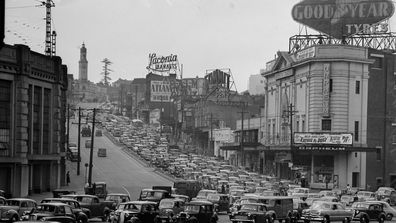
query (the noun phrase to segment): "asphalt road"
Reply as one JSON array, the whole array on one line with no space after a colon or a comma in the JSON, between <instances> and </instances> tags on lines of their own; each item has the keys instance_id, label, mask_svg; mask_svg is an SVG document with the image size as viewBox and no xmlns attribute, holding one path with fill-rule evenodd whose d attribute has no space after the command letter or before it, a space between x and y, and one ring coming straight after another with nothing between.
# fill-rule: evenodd
<instances>
[{"instance_id":1,"label":"asphalt road","mask_svg":"<svg viewBox=\"0 0 396 223\"><path fill-rule=\"evenodd\" d=\"M94 140L93 161L92 176L92 182L96 182L103 181L107 183L107 190L110 192L129 193L132 199L137 199L142 188L150 188L154 185L171 186L174 184L169 180L156 173L153 168L149 168L129 155L124 152L122 148L112 143L110 139L103 135L102 137L95 137ZM81 137L81 156L82 160L81 165L81 172L85 177L86 169L84 164L89 162L90 149L85 148L85 141L92 139L89 137ZM74 142L77 143L77 124L70 125L70 142ZM107 157L98 157L97 154L98 148L107 148ZM73 120L74 124L77 120ZM85 187L81 184L81 188Z\"/></svg>"}]
</instances>

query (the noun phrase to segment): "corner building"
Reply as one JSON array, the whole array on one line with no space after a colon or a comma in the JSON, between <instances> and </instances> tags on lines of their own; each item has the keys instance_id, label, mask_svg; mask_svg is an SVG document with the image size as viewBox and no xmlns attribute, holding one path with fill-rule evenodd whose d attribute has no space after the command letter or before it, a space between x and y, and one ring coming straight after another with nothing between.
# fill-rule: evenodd
<instances>
[{"instance_id":1,"label":"corner building","mask_svg":"<svg viewBox=\"0 0 396 223\"><path fill-rule=\"evenodd\" d=\"M12 46L6 45L0 51L0 189L4 190L11 197L24 197L31 193L39 193L57 188L65 184L65 121L67 81L67 67L63 65L60 57L50 57L31 51L26 45L16 45Z\"/></svg>"},{"instance_id":2,"label":"corner building","mask_svg":"<svg viewBox=\"0 0 396 223\"><path fill-rule=\"evenodd\" d=\"M370 66L376 61L371 58L369 49L360 47L341 45L315 45L292 54L285 52L279 52L276 59L267 63L267 67L262 74L267 80L266 93L267 97L265 109L266 125L265 132L266 162L273 162L277 167L277 176L284 178L293 178L296 169L300 171L310 187L320 189L340 187L344 189L348 183L353 187L367 189L367 172L372 171L367 164L367 157L376 156L377 151L373 145L368 146L368 110L376 108L368 104L368 94L376 94L375 90L369 91L370 73ZM352 135L352 145L331 145L318 143L314 144L294 144L293 133L334 134L347 133ZM291 158L285 159L275 159L279 156Z\"/></svg>"}]
</instances>

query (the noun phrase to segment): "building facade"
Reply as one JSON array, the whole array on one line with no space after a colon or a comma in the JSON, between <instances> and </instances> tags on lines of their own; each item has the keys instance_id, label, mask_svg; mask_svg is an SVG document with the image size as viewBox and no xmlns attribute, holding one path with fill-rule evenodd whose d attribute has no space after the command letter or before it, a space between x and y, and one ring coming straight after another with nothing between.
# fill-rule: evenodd
<instances>
[{"instance_id":1,"label":"building facade","mask_svg":"<svg viewBox=\"0 0 396 223\"><path fill-rule=\"evenodd\" d=\"M342 45L317 45L291 54L284 52L279 52L276 59L267 63L267 68L263 74L267 81L266 93L267 97L265 117L265 144L267 148L266 159L273 159L277 168L277 176L284 178L293 178L295 170L300 170L304 179L311 188L322 188L344 187L348 184L353 187L366 188L367 184L367 157L375 154L373 148L368 146L368 109L375 109L368 105L368 95L376 92L369 92L369 68L373 61L369 56L369 50L365 48ZM347 134L351 143L335 142L334 138L339 137L343 132ZM310 139L301 139L302 135ZM311 140L320 137L319 141Z\"/></svg>"},{"instance_id":2,"label":"building facade","mask_svg":"<svg viewBox=\"0 0 396 223\"><path fill-rule=\"evenodd\" d=\"M37 193L54 189L65 184L65 122L67 79L67 67L63 64L60 57L48 57L30 50L27 46L21 45L10 46L6 45L0 50L0 168L0 188L13 197L24 197L31 193Z\"/></svg>"},{"instance_id":3,"label":"building facade","mask_svg":"<svg viewBox=\"0 0 396 223\"><path fill-rule=\"evenodd\" d=\"M263 95L265 92L266 80L261 74L258 74L254 75L250 75L249 79L248 88L248 92L252 95Z\"/></svg>"}]
</instances>

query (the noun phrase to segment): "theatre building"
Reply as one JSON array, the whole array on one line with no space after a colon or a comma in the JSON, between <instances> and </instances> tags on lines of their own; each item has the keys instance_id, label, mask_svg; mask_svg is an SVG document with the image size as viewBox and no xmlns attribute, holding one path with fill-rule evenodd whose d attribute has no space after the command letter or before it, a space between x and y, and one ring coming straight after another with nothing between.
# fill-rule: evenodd
<instances>
[{"instance_id":1,"label":"theatre building","mask_svg":"<svg viewBox=\"0 0 396 223\"><path fill-rule=\"evenodd\" d=\"M0 189L5 191L11 197L24 197L31 193L38 193L51 190L65 185L65 121L67 81L67 67L63 65L60 57L50 57L31 51L26 45L5 45L0 51Z\"/></svg>"},{"instance_id":2,"label":"theatre building","mask_svg":"<svg viewBox=\"0 0 396 223\"><path fill-rule=\"evenodd\" d=\"M379 175L378 170L371 167L381 167L381 159L377 160L379 150L388 139L379 139L380 131L384 131L384 113L383 108L386 103L386 99L376 100L384 96L383 87L384 83L378 80L373 83L372 79L384 79L380 72L373 72L373 66L377 63L375 57L378 53L373 52L367 48L344 45L332 45L315 45L293 53L279 52L277 58L267 63L267 67L262 74L267 80L265 114L265 141L266 150L263 154L273 157L281 156L289 158L275 160L277 168L277 176L284 178L297 176L303 178L311 188L345 188L347 184L364 189L375 184L374 172ZM373 119L373 115L377 115L377 122ZM393 64L392 69L387 72L393 74ZM388 82L395 82L393 77ZM377 129L369 128L376 125ZM381 124L377 123L382 120Z\"/></svg>"}]
</instances>

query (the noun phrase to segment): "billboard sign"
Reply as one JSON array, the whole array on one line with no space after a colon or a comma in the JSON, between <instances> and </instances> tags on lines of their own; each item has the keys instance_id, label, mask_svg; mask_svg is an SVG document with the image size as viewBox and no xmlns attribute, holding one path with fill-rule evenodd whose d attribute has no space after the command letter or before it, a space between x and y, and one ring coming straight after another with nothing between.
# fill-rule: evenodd
<instances>
[{"instance_id":1,"label":"billboard sign","mask_svg":"<svg viewBox=\"0 0 396 223\"><path fill-rule=\"evenodd\" d=\"M376 25L379 23L391 17L395 10L392 0L303 0L294 6L292 10L292 16L294 20L302 24L310 27L318 31L329 35L335 38L340 39L359 33L368 33L381 31L386 32L387 30L386 25Z\"/></svg>"},{"instance_id":2,"label":"billboard sign","mask_svg":"<svg viewBox=\"0 0 396 223\"><path fill-rule=\"evenodd\" d=\"M170 102L171 96L170 82L168 81L156 81L152 80L151 82L150 89L151 96L150 97L150 101L153 102Z\"/></svg>"},{"instance_id":3,"label":"billboard sign","mask_svg":"<svg viewBox=\"0 0 396 223\"><path fill-rule=\"evenodd\" d=\"M174 55L172 54L168 56L159 56L154 53L150 54L149 55L149 64L147 67L147 69L152 71L159 72L168 72L172 71L175 73L177 72L179 68L178 67L179 65L177 55Z\"/></svg>"},{"instance_id":4,"label":"billboard sign","mask_svg":"<svg viewBox=\"0 0 396 223\"><path fill-rule=\"evenodd\" d=\"M350 133L294 133L294 144L312 144L333 145L352 145L353 143L353 135Z\"/></svg>"}]
</instances>

